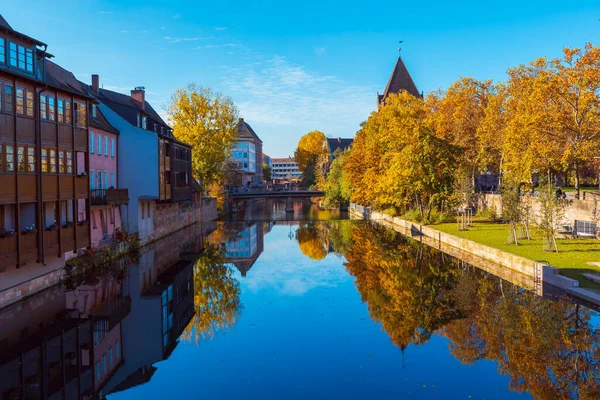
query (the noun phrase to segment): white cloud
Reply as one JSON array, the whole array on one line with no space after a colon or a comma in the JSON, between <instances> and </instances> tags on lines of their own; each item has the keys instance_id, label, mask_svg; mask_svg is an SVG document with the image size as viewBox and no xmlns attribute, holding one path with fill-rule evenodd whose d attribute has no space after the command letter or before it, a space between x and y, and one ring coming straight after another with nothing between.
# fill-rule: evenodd
<instances>
[{"instance_id":1,"label":"white cloud","mask_svg":"<svg viewBox=\"0 0 600 400\"><path fill-rule=\"evenodd\" d=\"M176 19L182 18L181 17L181 15L180 14L176 14L171 18Z\"/></svg>"},{"instance_id":2,"label":"white cloud","mask_svg":"<svg viewBox=\"0 0 600 400\"><path fill-rule=\"evenodd\" d=\"M164 39L171 43L189 42L194 41L205 40L212 39L212 37L211 36L207 37L176 37L164 36Z\"/></svg>"},{"instance_id":3,"label":"white cloud","mask_svg":"<svg viewBox=\"0 0 600 400\"><path fill-rule=\"evenodd\" d=\"M111 11L100 11L100 14L112 14L115 12Z\"/></svg>"},{"instance_id":4,"label":"white cloud","mask_svg":"<svg viewBox=\"0 0 600 400\"><path fill-rule=\"evenodd\" d=\"M315 53L318 55L324 55L326 52L326 48L324 47L317 47L319 48L315 48Z\"/></svg>"},{"instance_id":5,"label":"white cloud","mask_svg":"<svg viewBox=\"0 0 600 400\"><path fill-rule=\"evenodd\" d=\"M377 88L366 85L359 85L347 82L337 77L316 72L291 62L285 57L278 56L264 57L248 51L246 56L250 61L240 66L227 69L221 78L227 94L231 95L247 120L252 122L270 126L277 125L291 131L306 132L317 128L332 136L352 137L357 130L360 122L366 119L375 106Z\"/></svg>"},{"instance_id":6,"label":"white cloud","mask_svg":"<svg viewBox=\"0 0 600 400\"><path fill-rule=\"evenodd\" d=\"M216 27L215 30L218 31L223 31L227 29L227 27Z\"/></svg>"},{"instance_id":7,"label":"white cloud","mask_svg":"<svg viewBox=\"0 0 600 400\"><path fill-rule=\"evenodd\" d=\"M126 34L130 32L128 30L124 30L124 29L119 32L124 33Z\"/></svg>"}]
</instances>

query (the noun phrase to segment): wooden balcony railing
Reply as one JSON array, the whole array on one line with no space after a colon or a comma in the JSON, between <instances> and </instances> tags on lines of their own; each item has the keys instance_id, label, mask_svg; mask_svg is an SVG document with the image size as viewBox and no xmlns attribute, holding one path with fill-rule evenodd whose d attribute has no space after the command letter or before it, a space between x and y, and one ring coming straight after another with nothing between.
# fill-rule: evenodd
<instances>
[{"instance_id":1,"label":"wooden balcony railing","mask_svg":"<svg viewBox=\"0 0 600 400\"><path fill-rule=\"evenodd\" d=\"M8 237L0 238L0 271L7 267L16 265L17 261L17 235Z\"/></svg>"},{"instance_id":2,"label":"wooden balcony railing","mask_svg":"<svg viewBox=\"0 0 600 400\"><path fill-rule=\"evenodd\" d=\"M128 203L129 199L128 194L128 189L95 189L90 191L90 197L92 206L100 205L115 204L123 204Z\"/></svg>"}]
</instances>

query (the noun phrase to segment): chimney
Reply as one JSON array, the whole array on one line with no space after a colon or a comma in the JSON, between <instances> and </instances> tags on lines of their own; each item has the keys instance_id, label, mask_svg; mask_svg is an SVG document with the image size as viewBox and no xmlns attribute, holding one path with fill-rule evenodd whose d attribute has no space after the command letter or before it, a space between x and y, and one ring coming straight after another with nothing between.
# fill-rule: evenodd
<instances>
[{"instance_id":1,"label":"chimney","mask_svg":"<svg viewBox=\"0 0 600 400\"><path fill-rule=\"evenodd\" d=\"M338 143L341 143L341 137L338 137Z\"/></svg>"},{"instance_id":2,"label":"chimney","mask_svg":"<svg viewBox=\"0 0 600 400\"><path fill-rule=\"evenodd\" d=\"M92 77L92 84L91 86L93 91L97 93L98 93L99 89L99 75L97 74L92 74L91 79Z\"/></svg>"},{"instance_id":3,"label":"chimney","mask_svg":"<svg viewBox=\"0 0 600 400\"><path fill-rule=\"evenodd\" d=\"M134 88L134 90L131 90L131 98L139 105L142 110L145 110L145 87L141 86L139 86Z\"/></svg>"}]
</instances>

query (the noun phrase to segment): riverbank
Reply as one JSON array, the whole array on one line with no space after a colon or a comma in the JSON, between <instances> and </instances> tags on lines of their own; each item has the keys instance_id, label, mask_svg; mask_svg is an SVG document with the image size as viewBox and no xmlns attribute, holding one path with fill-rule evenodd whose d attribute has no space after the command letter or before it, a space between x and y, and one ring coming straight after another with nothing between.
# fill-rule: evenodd
<instances>
[{"instance_id":1,"label":"riverbank","mask_svg":"<svg viewBox=\"0 0 600 400\"><path fill-rule=\"evenodd\" d=\"M351 204L350 211L351 215L363 219L368 219L376 223L382 224L414 239L422 241L426 244L444 251L443 245L447 249L455 249L496 265L496 272L489 271L505 279L541 294L543 283L558 287L567 291L574 296L580 297L600 305L600 296L596 292L579 287L579 281L560 274L559 270L548 263L543 261L537 261L456 235L410 221L380 213L358 205ZM506 277L518 276L517 282Z\"/></svg>"}]
</instances>

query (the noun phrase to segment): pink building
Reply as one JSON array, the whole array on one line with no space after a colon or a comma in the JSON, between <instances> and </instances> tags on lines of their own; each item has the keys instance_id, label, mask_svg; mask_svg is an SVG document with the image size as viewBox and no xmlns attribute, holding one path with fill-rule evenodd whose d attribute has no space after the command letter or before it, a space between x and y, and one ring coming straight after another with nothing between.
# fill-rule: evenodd
<instances>
[{"instance_id":1,"label":"pink building","mask_svg":"<svg viewBox=\"0 0 600 400\"><path fill-rule=\"evenodd\" d=\"M91 231L91 245L95 247L101 247L111 242L114 238L115 233L121 226L121 212L120 205L128 204L128 190L119 188L118 183L117 143L119 132L106 119L99 109L93 104L90 117L90 146L89 150L90 164L89 177L90 181L91 215L90 219Z\"/></svg>"}]
</instances>

